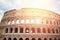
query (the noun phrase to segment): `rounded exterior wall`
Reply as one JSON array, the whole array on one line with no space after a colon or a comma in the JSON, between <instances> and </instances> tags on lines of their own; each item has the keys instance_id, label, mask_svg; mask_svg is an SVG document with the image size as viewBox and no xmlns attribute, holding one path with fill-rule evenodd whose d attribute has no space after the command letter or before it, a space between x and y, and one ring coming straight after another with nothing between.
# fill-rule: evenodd
<instances>
[{"instance_id":1,"label":"rounded exterior wall","mask_svg":"<svg viewBox=\"0 0 60 40\"><path fill-rule=\"evenodd\" d=\"M20 10L12 10L4 13L4 15L1 21L0 28L1 32L0 30L0 40L60 40L60 15L55 13L56 12L54 12L47 10L43 9L31 8L23 8Z\"/></svg>"}]
</instances>

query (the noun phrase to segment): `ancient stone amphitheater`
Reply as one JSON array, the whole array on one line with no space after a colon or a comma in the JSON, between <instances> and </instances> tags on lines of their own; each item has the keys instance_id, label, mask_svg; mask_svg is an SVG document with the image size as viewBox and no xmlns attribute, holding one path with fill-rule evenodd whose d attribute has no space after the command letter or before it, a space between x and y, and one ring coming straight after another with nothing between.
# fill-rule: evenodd
<instances>
[{"instance_id":1,"label":"ancient stone amphitheater","mask_svg":"<svg viewBox=\"0 0 60 40\"><path fill-rule=\"evenodd\" d=\"M35 8L23 8L19 10L14 10L16 9L5 12L0 24L0 40L60 40L60 15L54 12L48 10Z\"/></svg>"}]
</instances>

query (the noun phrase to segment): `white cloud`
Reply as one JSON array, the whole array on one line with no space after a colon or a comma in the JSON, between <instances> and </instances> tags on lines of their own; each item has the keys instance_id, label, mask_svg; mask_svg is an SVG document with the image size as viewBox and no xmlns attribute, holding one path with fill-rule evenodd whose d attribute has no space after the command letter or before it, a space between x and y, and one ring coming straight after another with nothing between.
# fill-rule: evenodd
<instances>
[{"instance_id":1,"label":"white cloud","mask_svg":"<svg viewBox=\"0 0 60 40\"><path fill-rule=\"evenodd\" d=\"M1 21L4 11L2 10L0 10L0 21Z\"/></svg>"},{"instance_id":2,"label":"white cloud","mask_svg":"<svg viewBox=\"0 0 60 40\"><path fill-rule=\"evenodd\" d=\"M58 4L60 4L60 1L58 1Z\"/></svg>"}]
</instances>

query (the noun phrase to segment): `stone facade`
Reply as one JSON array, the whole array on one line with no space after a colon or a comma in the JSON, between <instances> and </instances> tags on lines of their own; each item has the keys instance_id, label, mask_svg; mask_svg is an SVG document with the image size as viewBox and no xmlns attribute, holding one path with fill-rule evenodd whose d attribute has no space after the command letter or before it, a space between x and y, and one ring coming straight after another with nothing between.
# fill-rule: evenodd
<instances>
[{"instance_id":1,"label":"stone facade","mask_svg":"<svg viewBox=\"0 0 60 40\"><path fill-rule=\"evenodd\" d=\"M60 40L60 15L54 12L48 10L35 8L23 8L19 10L14 10L16 9L5 12L0 24L0 40Z\"/></svg>"}]
</instances>

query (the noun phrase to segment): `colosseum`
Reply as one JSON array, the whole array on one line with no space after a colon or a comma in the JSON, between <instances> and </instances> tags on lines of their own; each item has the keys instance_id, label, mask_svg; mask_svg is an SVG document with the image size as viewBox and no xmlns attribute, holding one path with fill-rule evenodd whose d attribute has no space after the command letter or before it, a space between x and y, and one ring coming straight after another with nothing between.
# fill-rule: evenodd
<instances>
[{"instance_id":1,"label":"colosseum","mask_svg":"<svg viewBox=\"0 0 60 40\"><path fill-rule=\"evenodd\" d=\"M23 8L19 10L14 9L6 12L5 12L1 21L0 26L0 40L60 40L60 15L54 12L48 10L36 8Z\"/></svg>"}]
</instances>

